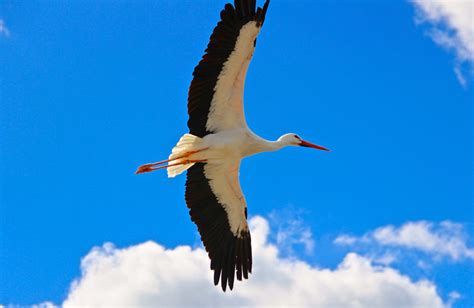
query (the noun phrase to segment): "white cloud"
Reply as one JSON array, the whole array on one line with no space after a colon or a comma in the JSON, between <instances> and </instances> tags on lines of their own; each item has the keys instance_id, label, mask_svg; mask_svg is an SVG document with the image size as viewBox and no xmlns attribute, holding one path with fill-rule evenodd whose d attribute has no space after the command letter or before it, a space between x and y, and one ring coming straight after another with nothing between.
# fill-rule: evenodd
<instances>
[{"instance_id":1,"label":"white cloud","mask_svg":"<svg viewBox=\"0 0 474 308\"><path fill-rule=\"evenodd\" d=\"M342 245L353 245L358 243L367 244L374 244L382 246L405 248L424 252L439 258L444 257L448 257L454 261L458 261L464 259L474 259L474 249L467 246L467 237L464 230L463 225L448 221L444 221L438 224L425 221L419 221L415 222L408 222L397 228L391 225L380 227L358 238L350 235L341 235L334 240L334 243Z\"/></svg>"},{"instance_id":2,"label":"white cloud","mask_svg":"<svg viewBox=\"0 0 474 308\"><path fill-rule=\"evenodd\" d=\"M304 252L309 255L313 254L315 246L311 229L309 226L305 225L303 217L304 212L302 209L298 209L290 205L289 207L282 209L272 211L269 216L270 223L274 229L274 239L281 255L291 257L296 255L295 248L301 245L304 249Z\"/></svg>"},{"instance_id":3,"label":"white cloud","mask_svg":"<svg viewBox=\"0 0 474 308\"><path fill-rule=\"evenodd\" d=\"M254 217L250 222L253 234L254 271L249 280L237 283L233 291L224 293L217 287L213 286L208 257L203 249L184 246L168 249L154 242L149 242L121 249L109 244L94 248L81 262L82 276L74 281L63 305L67 307L132 306L209 306L240 305L253 306L272 305L285 306L292 305L314 307L443 307L444 303L438 294L434 284L426 280L414 281L396 270L386 266L376 266L368 259L353 253L347 254L341 263L334 269L314 267L303 261L294 259L282 259L279 255L279 247L268 243L269 229L268 221L260 217Z\"/></svg>"},{"instance_id":4,"label":"white cloud","mask_svg":"<svg viewBox=\"0 0 474 308\"><path fill-rule=\"evenodd\" d=\"M377 264L380 264L388 266L396 261L398 256L392 253L385 253L381 255L377 255L369 256L370 260Z\"/></svg>"},{"instance_id":5,"label":"white cloud","mask_svg":"<svg viewBox=\"0 0 474 308\"><path fill-rule=\"evenodd\" d=\"M447 308L448 307L452 307L456 301L457 301L462 298L462 295L459 293L455 291L453 291L448 294Z\"/></svg>"},{"instance_id":6,"label":"white cloud","mask_svg":"<svg viewBox=\"0 0 474 308\"><path fill-rule=\"evenodd\" d=\"M334 240L335 245L336 244L345 245L351 245L355 243L360 240L359 238L352 236L344 234L339 236Z\"/></svg>"},{"instance_id":7,"label":"white cloud","mask_svg":"<svg viewBox=\"0 0 474 308\"><path fill-rule=\"evenodd\" d=\"M466 85L466 80L462 72L462 63L469 63L471 66L470 73L472 75L474 59L474 1L468 0L411 0L417 11L416 21L420 23L428 23L432 26L428 33L434 42L446 49L451 50L456 54L456 62L454 71L458 79L463 86Z\"/></svg>"},{"instance_id":8,"label":"white cloud","mask_svg":"<svg viewBox=\"0 0 474 308\"><path fill-rule=\"evenodd\" d=\"M39 304L35 304L27 307L34 308L58 308L58 306L51 302L47 301L48 302L43 302ZM11 305L4 306L0 304L0 308L23 308L26 306L22 305L15 305L9 304Z\"/></svg>"},{"instance_id":9,"label":"white cloud","mask_svg":"<svg viewBox=\"0 0 474 308\"><path fill-rule=\"evenodd\" d=\"M461 65L457 64L454 68L454 72L456 77L461 85L464 87L466 87L467 83L467 81L463 74L462 70Z\"/></svg>"},{"instance_id":10,"label":"white cloud","mask_svg":"<svg viewBox=\"0 0 474 308\"><path fill-rule=\"evenodd\" d=\"M44 302L36 305L32 305L31 308L57 308L58 306L53 304L52 302Z\"/></svg>"},{"instance_id":11,"label":"white cloud","mask_svg":"<svg viewBox=\"0 0 474 308\"><path fill-rule=\"evenodd\" d=\"M10 33L9 29L7 28L3 19L0 19L0 36L4 36L9 37Z\"/></svg>"}]
</instances>

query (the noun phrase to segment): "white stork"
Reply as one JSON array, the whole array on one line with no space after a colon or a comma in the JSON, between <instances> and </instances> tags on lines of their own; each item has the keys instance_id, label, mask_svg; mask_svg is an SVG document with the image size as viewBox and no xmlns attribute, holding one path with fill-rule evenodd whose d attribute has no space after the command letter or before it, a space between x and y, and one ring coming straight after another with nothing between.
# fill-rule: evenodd
<instances>
[{"instance_id":1,"label":"white stork","mask_svg":"<svg viewBox=\"0 0 474 308\"><path fill-rule=\"evenodd\" d=\"M262 8L256 8L256 0L235 0L234 5L226 4L220 15L221 19L213 31L208 46L202 59L194 70L188 98L188 125L190 132L182 137L173 149L169 159L155 163L142 165L137 169L136 174L167 168L168 177L173 177L187 170L186 192L185 197L192 221L196 224L211 262L210 267L214 272L214 284L218 284L220 279L223 292L228 285L232 291L235 274L238 280L247 279L252 270L251 238L247 221L247 209L246 202L239 183L239 169L241 159L260 152L275 151L287 146L304 146L327 151L328 149L305 141L295 134L291 133L283 135L276 141L268 141L254 134L247 126L243 110L243 96L246 73L254 51L257 37L263 25L270 0L266 0Z\"/></svg>"}]
</instances>

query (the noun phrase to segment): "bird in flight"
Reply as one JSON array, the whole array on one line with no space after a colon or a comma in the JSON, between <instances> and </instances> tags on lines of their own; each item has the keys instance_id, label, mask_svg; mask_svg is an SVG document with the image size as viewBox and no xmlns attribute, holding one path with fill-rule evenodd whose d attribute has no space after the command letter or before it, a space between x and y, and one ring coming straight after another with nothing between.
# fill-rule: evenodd
<instances>
[{"instance_id":1,"label":"bird in flight","mask_svg":"<svg viewBox=\"0 0 474 308\"><path fill-rule=\"evenodd\" d=\"M256 46L256 39L263 25L270 1L266 0L263 6L256 8L256 0L235 0L234 5L226 4L220 15L221 19L213 31L203 58L195 68L188 95L189 133L182 136L167 160L140 166L137 170L137 174L166 169L169 177L174 177L187 170L185 198L192 221L196 224L202 240L211 262L210 267L214 272L214 284L218 285L220 280L223 291L228 287L232 290L235 277L240 281L248 278L248 274L252 272L252 260L251 237L247 220L247 205L239 183L239 170L241 159L262 152L275 151L288 146L299 146L328 151L327 148L308 142L293 133L285 134L275 141L268 141L258 136L249 129L246 122L243 109L243 97L246 74Z\"/></svg>"}]
</instances>

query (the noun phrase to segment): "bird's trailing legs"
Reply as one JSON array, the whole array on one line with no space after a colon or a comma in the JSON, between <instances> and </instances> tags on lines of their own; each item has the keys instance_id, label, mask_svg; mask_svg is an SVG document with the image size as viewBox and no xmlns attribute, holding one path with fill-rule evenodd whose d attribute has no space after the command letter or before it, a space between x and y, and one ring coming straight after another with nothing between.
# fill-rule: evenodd
<instances>
[{"instance_id":1,"label":"bird's trailing legs","mask_svg":"<svg viewBox=\"0 0 474 308\"><path fill-rule=\"evenodd\" d=\"M194 163L206 162L206 160L195 160L189 159L190 156L196 153L206 150L208 148L204 148L204 149L186 152L185 154L166 160L161 161L153 163L150 163L139 166L135 173L136 174L146 173L179 165ZM183 160L176 163L169 164L165 165L162 164L173 162L178 160Z\"/></svg>"}]
</instances>

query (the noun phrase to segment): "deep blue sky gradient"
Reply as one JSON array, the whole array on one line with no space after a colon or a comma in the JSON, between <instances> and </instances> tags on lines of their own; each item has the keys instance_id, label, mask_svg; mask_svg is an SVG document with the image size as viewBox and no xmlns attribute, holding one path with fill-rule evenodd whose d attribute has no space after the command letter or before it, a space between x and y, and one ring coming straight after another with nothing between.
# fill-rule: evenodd
<instances>
[{"instance_id":1,"label":"deep blue sky gradient","mask_svg":"<svg viewBox=\"0 0 474 308\"><path fill-rule=\"evenodd\" d=\"M225 1L67 1L7 1L0 3L0 14L11 31L10 37L0 37L0 287L0 303L31 304L49 300L61 303L73 278L79 276L79 260L94 246L110 240L120 248L152 239L170 248L182 244L196 245L198 239L184 202L184 176L169 181L163 172L136 176L132 174L138 165L164 158L187 128L186 98L192 71L202 54ZM245 159L241 169L241 181L251 215L263 215L292 206L303 211L306 225L310 225L318 245L313 256L300 256L312 264L332 267L339 263L344 252L329 243L340 233L360 234L386 224L401 224L409 220L452 221L465 223L472 236L473 204L473 130L472 87L462 88L453 72L453 56L436 46L424 33L425 27L414 24L414 10L411 4L403 1L378 2L330 1L285 1L273 0L246 82L245 107L249 126L264 138L275 139L285 132L296 132L304 138L332 149L329 153L293 148ZM469 294L469 272L473 264L441 264L428 273L407 267L405 273L434 280L444 296L453 290Z\"/></svg>"}]
</instances>

